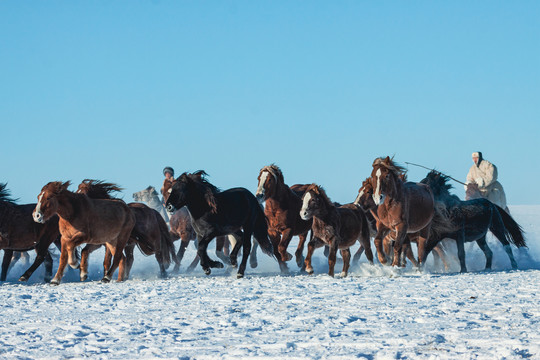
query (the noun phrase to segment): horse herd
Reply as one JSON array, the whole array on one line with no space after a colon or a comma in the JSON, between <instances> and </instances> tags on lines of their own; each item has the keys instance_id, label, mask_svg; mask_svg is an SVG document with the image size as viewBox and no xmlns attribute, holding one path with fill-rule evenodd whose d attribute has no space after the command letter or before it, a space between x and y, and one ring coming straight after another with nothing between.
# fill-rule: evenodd
<instances>
[{"instance_id":1,"label":"horse herd","mask_svg":"<svg viewBox=\"0 0 540 360\"><path fill-rule=\"evenodd\" d=\"M379 263L405 267L406 257L417 267L423 266L430 251L447 265L441 240L455 239L462 273L466 271L464 243L476 241L486 257L486 270L492 267L492 253L486 242L486 235L489 230L504 247L513 269L518 268L510 245L526 247L523 231L507 211L483 198L462 201L450 192L449 177L433 170L419 183L407 181L405 169L387 157L374 159L372 174L363 182L353 203L342 205L331 201L323 188L316 184L286 185L282 171L275 165L264 166L259 173L256 195L243 187L221 191L209 182L204 171L183 174L164 188L165 205L171 217L140 202L128 203L113 197L112 193L123 190L116 185L96 180L84 180L75 192L69 191L70 182L49 182L37 196L37 204L18 205L10 196L5 184L0 184L0 247L4 252L0 281L5 281L14 251L36 250L35 261L19 280L26 281L42 262L45 266L45 281L56 285L60 283L67 265L80 270L81 282L88 278L88 258L91 252L106 245L103 282L109 282L118 268L118 281L127 280L134 260L133 252L136 245L145 255L154 254L159 265L161 277L167 277L166 269L173 261L177 272L187 246L191 240L196 240L197 256L187 270L193 269L199 261L207 276L213 268L224 268L224 263L238 268L236 277L244 277L248 258L252 267L257 267L257 248L276 259L282 272L288 272L288 261L294 257L287 251L292 237L299 236L299 244L294 254L297 266L309 274L314 272L311 261L315 249L326 246L330 276L334 276L338 249L343 260L342 277L347 275L351 260L350 247L359 242L360 246L353 259L357 262L363 252L373 265L372 237ZM61 252L57 273L52 279L52 259L48 248L54 242ZM216 254L222 262L210 259L207 252L208 245L216 237ZM134 194L135 201L145 200L142 192ZM411 250L411 243L417 243L417 258ZM176 239L182 239L177 254L174 245ZM309 235L307 255L303 256L304 245ZM146 193L153 191L158 198L154 188L148 188ZM240 265L237 259L241 249Z\"/></svg>"}]
</instances>

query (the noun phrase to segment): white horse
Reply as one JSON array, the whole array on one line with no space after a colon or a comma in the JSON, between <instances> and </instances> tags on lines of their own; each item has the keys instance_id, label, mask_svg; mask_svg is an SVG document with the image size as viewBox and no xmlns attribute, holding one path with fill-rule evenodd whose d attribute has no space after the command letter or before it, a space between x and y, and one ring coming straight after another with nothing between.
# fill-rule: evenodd
<instances>
[{"instance_id":1,"label":"white horse","mask_svg":"<svg viewBox=\"0 0 540 360\"><path fill-rule=\"evenodd\" d=\"M148 186L147 188L138 192L132 194L135 201L139 202L143 202L147 204L151 208L159 212L166 222L169 223L169 215L166 210L159 198L159 194L153 186Z\"/></svg>"}]
</instances>

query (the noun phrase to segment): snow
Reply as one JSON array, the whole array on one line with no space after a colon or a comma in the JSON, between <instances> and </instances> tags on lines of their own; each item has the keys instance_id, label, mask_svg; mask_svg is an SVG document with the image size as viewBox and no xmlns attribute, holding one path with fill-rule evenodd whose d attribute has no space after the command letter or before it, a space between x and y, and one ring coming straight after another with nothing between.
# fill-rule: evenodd
<instances>
[{"instance_id":1,"label":"snow","mask_svg":"<svg viewBox=\"0 0 540 360\"><path fill-rule=\"evenodd\" d=\"M137 254L130 281L102 284L102 251L94 252L90 259L90 281L79 283L77 271L69 270L59 287L41 283L44 270L38 269L27 285L16 282L23 270L22 264L15 265L8 275L8 281L0 285L0 302L2 306L2 325L0 329L0 359L28 359L101 358L105 359L166 358L227 359L231 358L308 359L358 358L377 359L517 359L540 358L540 206L512 206L511 212L526 231L529 251L514 250L520 270L512 271L508 258L499 244L490 239L489 244L494 253L493 272L482 271L485 259L476 245L466 246L469 273L460 274L456 259L450 273L444 273L429 261L423 273L410 268L397 270L377 264L372 266L363 259L347 278L331 278L326 275L327 265L321 249L316 251L314 259L315 276L300 275L292 262L290 276L280 276L277 262L259 252L259 268L246 270L246 278L237 281L234 271L216 270L207 278L200 268L190 274L182 274L163 280L157 278L158 267L154 258ZM184 258L182 270L188 265L195 253L191 244ZM448 249L455 252L455 245L450 244Z\"/></svg>"}]
</instances>

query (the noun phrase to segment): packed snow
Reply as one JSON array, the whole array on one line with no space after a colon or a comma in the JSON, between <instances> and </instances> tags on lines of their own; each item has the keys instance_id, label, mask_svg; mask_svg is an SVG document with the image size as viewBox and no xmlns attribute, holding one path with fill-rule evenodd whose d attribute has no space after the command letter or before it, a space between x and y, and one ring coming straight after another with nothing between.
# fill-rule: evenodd
<instances>
[{"instance_id":1,"label":"packed snow","mask_svg":"<svg viewBox=\"0 0 540 360\"><path fill-rule=\"evenodd\" d=\"M90 280L81 284L76 270L69 270L58 287L42 283L43 269L39 268L27 284L16 281L25 269L19 262L10 271L7 281L0 285L0 302L2 306L2 325L0 329L0 359L27 359L104 358L109 359L143 358L222 359L234 358L313 359L343 358L390 359L505 359L540 358L540 206L512 206L511 213L525 229L529 250L513 248L520 270L513 271L501 245L492 238L488 242L494 253L493 271L484 272L485 257L475 244L466 244L468 273L460 275L454 243L445 244L452 256L452 272L445 272L433 263L431 256L423 272L411 268L399 269L368 264L364 256L347 278L332 278L325 274L328 267L322 249L317 250L313 260L315 275L300 275L294 261L290 263L291 275L281 275L276 261L259 252L259 268L246 270L246 278L238 280L234 270L215 268L210 276L205 276L200 268L189 274L184 273L196 252L192 244L185 253L181 273L164 280L158 278L158 265L154 258L137 253L130 281L101 284L103 252L98 250L90 256ZM338 262L336 269L338 274L342 264Z\"/></svg>"}]
</instances>

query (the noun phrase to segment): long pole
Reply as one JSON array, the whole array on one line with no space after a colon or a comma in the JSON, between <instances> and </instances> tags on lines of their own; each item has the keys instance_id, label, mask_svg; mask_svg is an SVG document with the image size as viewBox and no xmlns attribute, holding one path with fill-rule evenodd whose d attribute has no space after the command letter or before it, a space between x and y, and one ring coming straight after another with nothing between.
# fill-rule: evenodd
<instances>
[{"instance_id":1,"label":"long pole","mask_svg":"<svg viewBox=\"0 0 540 360\"><path fill-rule=\"evenodd\" d=\"M435 171L436 171L441 174L448 177L449 178L463 185L467 185L465 183L458 180L441 172L434 169L429 168L422 165L416 164L415 163L405 162L406 164L420 167L428 170Z\"/></svg>"}]
</instances>

